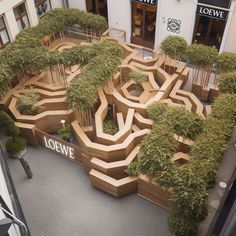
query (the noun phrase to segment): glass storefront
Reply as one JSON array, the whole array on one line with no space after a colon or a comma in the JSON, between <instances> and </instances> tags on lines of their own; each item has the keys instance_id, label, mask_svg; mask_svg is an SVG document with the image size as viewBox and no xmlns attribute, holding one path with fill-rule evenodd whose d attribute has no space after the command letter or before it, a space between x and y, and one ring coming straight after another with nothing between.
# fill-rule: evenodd
<instances>
[{"instance_id":1,"label":"glass storefront","mask_svg":"<svg viewBox=\"0 0 236 236\"><path fill-rule=\"evenodd\" d=\"M91 12L95 14L100 15L104 17L108 20L108 15L107 4L107 0L86 0L86 7L88 12Z\"/></svg>"},{"instance_id":2,"label":"glass storefront","mask_svg":"<svg viewBox=\"0 0 236 236\"><path fill-rule=\"evenodd\" d=\"M131 5L132 3L132 29L131 42L146 47L153 48L154 46L155 37L156 25L156 17L157 9L155 5L154 6L136 2L132 0Z\"/></svg>"},{"instance_id":3,"label":"glass storefront","mask_svg":"<svg viewBox=\"0 0 236 236\"><path fill-rule=\"evenodd\" d=\"M196 17L194 31L193 36L192 43L196 43L203 44L216 48L220 50L222 39L224 34L225 28L227 22L228 14L228 8L224 9L220 7L224 6L229 7L230 3L230 1L207 0L199 0L198 3L211 4L210 6L197 4ZM212 4L217 4L215 5Z\"/></svg>"},{"instance_id":4,"label":"glass storefront","mask_svg":"<svg viewBox=\"0 0 236 236\"><path fill-rule=\"evenodd\" d=\"M220 20L202 16L196 16L195 27L195 31L193 41L193 43L198 43L207 45L213 47L217 48L219 50L220 48L223 36L226 23L225 21Z\"/></svg>"}]
</instances>

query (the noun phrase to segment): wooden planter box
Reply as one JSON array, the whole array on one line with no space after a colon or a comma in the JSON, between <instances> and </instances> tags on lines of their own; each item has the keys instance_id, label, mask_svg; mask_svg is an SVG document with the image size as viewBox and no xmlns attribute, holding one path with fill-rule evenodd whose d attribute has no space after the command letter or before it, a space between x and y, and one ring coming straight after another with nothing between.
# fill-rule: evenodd
<instances>
[{"instance_id":1,"label":"wooden planter box","mask_svg":"<svg viewBox=\"0 0 236 236\"><path fill-rule=\"evenodd\" d=\"M170 195L169 191L166 190L150 181L148 177L143 175L140 175L138 178L138 195L155 203L163 207L168 209L169 207L169 202L168 202Z\"/></svg>"}]
</instances>

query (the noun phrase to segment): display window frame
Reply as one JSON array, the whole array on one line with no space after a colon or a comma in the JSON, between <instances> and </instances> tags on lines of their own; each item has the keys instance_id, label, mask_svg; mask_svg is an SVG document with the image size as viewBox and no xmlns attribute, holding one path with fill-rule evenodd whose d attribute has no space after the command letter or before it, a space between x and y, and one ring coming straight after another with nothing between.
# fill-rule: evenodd
<instances>
[{"instance_id":1,"label":"display window frame","mask_svg":"<svg viewBox=\"0 0 236 236\"><path fill-rule=\"evenodd\" d=\"M48 12L52 10L51 0L34 0L35 7L36 11L38 17L41 18L45 16ZM47 5L45 5L46 3ZM46 8L44 7L46 6Z\"/></svg>"},{"instance_id":2,"label":"display window frame","mask_svg":"<svg viewBox=\"0 0 236 236\"><path fill-rule=\"evenodd\" d=\"M220 50L225 32L227 21L229 9L224 8L220 8L216 6L208 6L200 4L198 4L197 7L195 20L193 33L192 38L192 43L202 44L215 48L219 51L221 51ZM212 11L215 11L222 12L223 15L224 13L224 17L220 17L221 15L222 14L218 14L216 18L216 16L214 16L213 12L211 13L212 15L203 14L199 12L199 8L200 10L202 6L202 8L207 8Z\"/></svg>"},{"instance_id":3,"label":"display window frame","mask_svg":"<svg viewBox=\"0 0 236 236\"><path fill-rule=\"evenodd\" d=\"M0 49L4 48L6 45L10 43L10 39L7 27L6 26L5 19L4 21L4 16L2 15L1 14L0 19L1 19L3 24L2 27L0 25ZM9 41L5 42L4 41L2 38L2 32L3 32L5 31L6 36L8 40Z\"/></svg>"},{"instance_id":4,"label":"display window frame","mask_svg":"<svg viewBox=\"0 0 236 236\"><path fill-rule=\"evenodd\" d=\"M86 8L87 12L91 12L91 13L105 17L108 23L108 5L107 0L86 0Z\"/></svg>"},{"instance_id":5,"label":"display window frame","mask_svg":"<svg viewBox=\"0 0 236 236\"><path fill-rule=\"evenodd\" d=\"M17 24L19 31L20 31L28 27L30 27L30 23L25 2L23 2L21 3L15 7L14 8L13 10ZM22 11L22 6L24 6L24 11Z\"/></svg>"},{"instance_id":6,"label":"display window frame","mask_svg":"<svg viewBox=\"0 0 236 236\"><path fill-rule=\"evenodd\" d=\"M156 32L157 7L157 3L153 6L140 2L140 3L136 1L131 1L131 42L148 48L154 48Z\"/></svg>"}]
</instances>

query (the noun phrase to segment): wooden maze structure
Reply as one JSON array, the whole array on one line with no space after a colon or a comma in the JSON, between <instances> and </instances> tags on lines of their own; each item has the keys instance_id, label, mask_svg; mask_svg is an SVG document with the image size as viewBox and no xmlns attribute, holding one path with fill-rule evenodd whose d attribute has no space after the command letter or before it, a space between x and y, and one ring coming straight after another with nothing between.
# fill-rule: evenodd
<instances>
[{"instance_id":1,"label":"wooden maze structure","mask_svg":"<svg viewBox=\"0 0 236 236\"><path fill-rule=\"evenodd\" d=\"M151 59L145 59L138 57L135 50L123 43L119 42L123 50L123 60L117 72L105 87L98 89L99 99L92 114L92 124L85 126L81 125L78 118L78 113L73 109L68 109L68 105L66 99L66 92L69 85L70 81L81 73L81 68L79 64L65 69L66 83L60 83L60 81L51 81L47 79L47 72L42 72L34 76L16 87L2 100L1 105L9 110L21 132L26 138L29 144L37 145L42 142L43 135L53 138L50 134L58 131L62 127L61 120L64 120L71 125L74 136L78 145L71 144L61 141L66 145L72 146L76 151L76 155L73 161L83 164L91 180L92 185L116 197L120 197L136 191L142 196L151 200L165 207L168 207L168 191L155 185L146 176L130 177L126 172L127 166L133 161L137 160L140 143L146 135L150 133L153 123L147 116L147 107L154 102L166 103L170 106L183 106L188 110L198 114L203 117L207 116L210 112L210 107L202 105L195 95L182 89L188 80L189 70L187 67L181 67L175 62L164 66L164 61L162 57L155 56ZM40 95L39 108L37 115L22 115L17 108L17 102L21 95L33 89ZM184 162L191 161L188 153L194 141L184 139L180 137L176 138L179 144L176 152L172 160L183 164ZM125 80L130 71L141 71L148 76L148 80L139 86L140 91L137 94L135 82ZM109 111L109 107L112 107L112 120L117 123L118 131L114 134L104 133L103 124ZM65 50L79 43L65 38L62 40L56 40L50 47L51 50ZM107 37L102 40L112 40ZM169 67L168 71L163 69Z\"/></svg>"}]
</instances>

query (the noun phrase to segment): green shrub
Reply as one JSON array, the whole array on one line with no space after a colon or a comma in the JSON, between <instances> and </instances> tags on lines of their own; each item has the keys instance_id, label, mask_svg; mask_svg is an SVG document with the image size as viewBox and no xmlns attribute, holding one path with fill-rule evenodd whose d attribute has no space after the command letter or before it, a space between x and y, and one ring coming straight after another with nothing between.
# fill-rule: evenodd
<instances>
[{"instance_id":1,"label":"green shrub","mask_svg":"<svg viewBox=\"0 0 236 236\"><path fill-rule=\"evenodd\" d=\"M218 79L218 84L219 82L218 86L220 91L224 93L231 93L236 94L236 72L234 71L235 72L230 72L221 74L219 78Z\"/></svg>"},{"instance_id":2,"label":"green shrub","mask_svg":"<svg viewBox=\"0 0 236 236\"><path fill-rule=\"evenodd\" d=\"M10 83L11 78L12 80L13 72L11 68L1 57L1 54L0 57L0 98L6 94L9 90L11 88Z\"/></svg>"},{"instance_id":3,"label":"green shrub","mask_svg":"<svg viewBox=\"0 0 236 236\"><path fill-rule=\"evenodd\" d=\"M63 128L58 131L59 136L64 140L67 141L69 141L72 134L71 129L71 128L70 124L65 124Z\"/></svg>"},{"instance_id":4,"label":"green shrub","mask_svg":"<svg viewBox=\"0 0 236 236\"><path fill-rule=\"evenodd\" d=\"M191 160L191 164L192 164L195 171L198 176L201 176L202 180L203 179L207 186L206 185L207 189L208 189L214 186L216 182L216 176L218 169L218 164L219 166L218 160L215 160L215 158L207 158L205 159L200 160L202 161L196 160Z\"/></svg>"},{"instance_id":5,"label":"green shrub","mask_svg":"<svg viewBox=\"0 0 236 236\"><path fill-rule=\"evenodd\" d=\"M192 44L188 46L185 52L185 60L189 63L195 65L212 65L216 61L218 54L218 53L217 49L204 45L200 44Z\"/></svg>"},{"instance_id":6,"label":"green shrub","mask_svg":"<svg viewBox=\"0 0 236 236\"><path fill-rule=\"evenodd\" d=\"M108 80L112 78L112 76L117 70L121 60L122 52L121 47L116 42L108 41L104 41L95 46L99 49L101 53L92 59L91 59L89 63L86 67L83 75L78 75L80 76L74 78L70 84L69 88L67 92L67 100L70 107L74 106L82 110L86 110L92 108L97 99L97 89L103 86Z\"/></svg>"},{"instance_id":7,"label":"green shrub","mask_svg":"<svg viewBox=\"0 0 236 236\"><path fill-rule=\"evenodd\" d=\"M163 103L154 102L153 104L152 102L152 104L148 106L147 110L149 118L153 120L155 122L159 122L162 115L163 117L165 114L169 109L168 105Z\"/></svg>"},{"instance_id":8,"label":"green shrub","mask_svg":"<svg viewBox=\"0 0 236 236\"><path fill-rule=\"evenodd\" d=\"M197 223L194 219L184 217L181 213L175 214L170 211L168 217L168 225L171 231L172 232L173 232L175 236L194 236L196 233L198 225L198 221Z\"/></svg>"},{"instance_id":9,"label":"green shrub","mask_svg":"<svg viewBox=\"0 0 236 236\"><path fill-rule=\"evenodd\" d=\"M137 84L141 84L147 81L148 80L148 76L145 74L144 74L140 71L131 71L127 77L126 76L125 80L130 80L134 81Z\"/></svg>"},{"instance_id":10,"label":"green shrub","mask_svg":"<svg viewBox=\"0 0 236 236\"><path fill-rule=\"evenodd\" d=\"M236 71L236 53L230 52L224 52L220 54L219 54L217 58L217 67L224 72L229 72Z\"/></svg>"},{"instance_id":11,"label":"green shrub","mask_svg":"<svg viewBox=\"0 0 236 236\"><path fill-rule=\"evenodd\" d=\"M71 82L67 92L67 100L69 104L70 107L77 107L82 110L86 110L93 107L93 104L96 102L97 98L97 88L92 85L90 81L80 77L75 77Z\"/></svg>"},{"instance_id":12,"label":"green shrub","mask_svg":"<svg viewBox=\"0 0 236 236\"><path fill-rule=\"evenodd\" d=\"M212 116L218 119L225 119L232 123L233 124L235 124L236 120L236 94L222 94L221 96L217 97L213 105L212 114Z\"/></svg>"},{"instance_id":13,"label":"green shrub","mask_svg":"<svg viewBox=\"0 0 236 236\"><path fill-rule=\"evenodd\" d=\"M185 108L181 107L170 107L166 106L168 105L155 103L148 107L148 114L151 119L153 119L156 125L166 125L173 130L173 131L176 135L181 136L184 138L195 139L196 137L202 130L203 121L201 117L194 113L187 111Z\"/></svg>"},{"instance_id":14,"label":"green shrub","mask_svg":"<svg viewBox=\"0 0 236 236\"><path fill-rule=\"evenodd\" d=\"M40 96L39 95L35 90L32 90L22 95L18 101L17 105L17 109L24 114L35 114L37 111L39 107L38 103L37 105Z\"/></svg>"},{"instance_id":15,"label":"green shrub","mask_svg":"<svg viewBox=\"0 0 236 236\"><path fill-rule=\"evenodd\" d=\"M195 170L192 165L188 166L184 165L177 168L173 176L173 188L172 193L170 199L171 207L168 222L171 231L177 235L182 236L186 235L193 236L195 235L198 223L204 219L207 215L207 195L206 185L203 179L196 174Z\"/></svg>"},{"instance_id":16,"label":"green shrub","mask_svg":"<svg viewBox=\"0 0 236 236\"><path fill-rule=\"evenodd\" d=\"M133 162L129 164L126 171L130 176L137 176L139 171L138 170L138 166L137 162Z\"/></svg>"},{"instance_id":17,"label":"green shrub","mask_svg":"<svg viewBox=\"0 0 236 236\"><path fill-rule=\"evenodd\" d=\"M15 154L19 152L24 150L26 147L26 139L22 137L18 136L9 138L6 142L6 148L7 152L12 153L10 154Z\"/></svg>"},{"instance_id":18,"label":"green shrub","mask_svg":"<svg viewBox=\"0 0 236 236\"><path fill-rule=\"evenodd\" d=\"M1 123L5 126L14 125L14 122L12 118L6 113L2 111L0 111L0 119Z\"/></svg>"},{"instance_id":19,"label":"green shrub","mask_svg":"<svg viewBox=\"0 0 236 236\"><path fill-rule=\"evenodd\" d=\"M174 153L177 146L177 143L172 134L172 133L168 127L164 126L156 126L152 129L151 133L144 138L141 144L139 153L138 154L138 170L142 173L148 176L155 177L158 173L159 171L163 170L163 169L167 163L169 163Z\"/></svg>"},{"instance_id":20,"label":"green shrub","mask_svg":"<svg viewBox=\"0 0 236 236\"><path fill-rule=\"evenodd\" d=\"M18 127L13 123L14 124L9 124L7 127L7 135L12 136L10 137L15 137L19 135L20 133L20 131Z\"/></svg>"},{"instance_id":21,"label":"green shrub","mask_svg":"<svg viewBox=\"0 0 236 236\"><path fill-rule=\"evenodd\" d=\"M170 57L174 59L178 59L182 58L185 51L187 47L187 43L185 39L181 37L177 36L168 36L161 42L161 46L160 47L163 52Z\"/></svg>"},{"instance_id":22,"label":"green shrub","mask_svg":"<svg viewBox=\"0 0 236 236\"><path fill-rule=\"evenodd\" d=\"M53 65L62 64L66 60L63 58L64 52L60 53L58 52L50 51L42 45L42 38L47 35L64 31L66 27L76 24L85 30L89 30L95 32L101 31L108 26L104 17L81 11L78 9L52 9L44 18L40 20L37 26L28 28L23 30L18 34L13 42L5 47L1 52L0 57L0 96L4 96L10 88L10 81L15 73L19 71L24 72L28 69L44 69ZM94 50L85 56L89 50L84 46L84 50L80 50L81 53L75 53L78 52L76 46L75 49L71 49L71 51L76 51L68 57L68 53L67 55L68 63L72 65L79 63L83 65L88 63L88 62L93 56Z\"/></svg>"},{"instance_id":23,"label":"green shrub","mask_svg":"<svg viewBox=\"0 0 236 236\"><path fill-rule=\"evenodd\" d=\"M103 132L106 133L113 135L114 134L118 132L118 125L112 120L104 120L103 125Z\"/></svg>"}]
</instances>

